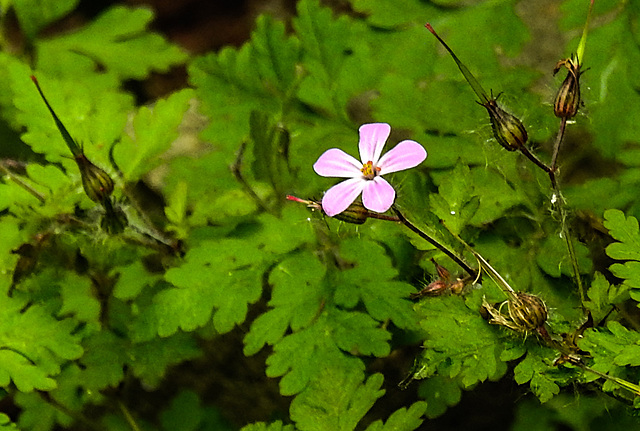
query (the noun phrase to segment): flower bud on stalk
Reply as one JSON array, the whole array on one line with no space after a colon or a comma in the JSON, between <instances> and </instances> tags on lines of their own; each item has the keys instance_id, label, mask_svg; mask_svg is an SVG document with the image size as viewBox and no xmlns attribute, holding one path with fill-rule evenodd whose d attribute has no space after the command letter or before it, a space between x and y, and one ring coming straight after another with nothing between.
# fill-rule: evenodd
<instances>
[{"instance_id":1,"label":"flower bud on stalk","mask_svg":"<svg viewBox=\"0 0 640 431\"><path fill-rule=\"evenodd\" d=\"M562 66L566 67L568 70L567 76L558 90L554 103L554 113L556 117L570 119L576 115L580 106L581 101L579 79L582 72L580 70L581 66L578 61L572 58L559 61L554 69L554 76Z\"/></svg>"},{"instance_id":2,"label":"flower bud on stalk","mask_svg":"<svg viewBox=\"0 0 640 431\"><path fill-rule=\"evenodd\" d=\"M94 202L101 203L105 201L112 193L114 189L114 183L110 176L102 169L91 162L82 154L74 158L80 171L83 187L87 196Z\"/></svg>"},{"instance_id":3,"label":"flower bud on stalk","mask_svg":"<svg viewBox=\"0 0 640 431\"><path fill-rule=\"evenodd\" d=\"M554 76L563 65L568 71L567 75L556 95L554 103L554 114L560 118L571 118L575 116L580 108L581 100L579 78L583 72L581 70L590 19L593 6L593 0L591 0L587 18L579 44L576 55L572 55L571 58L560 60L556 65L553 72Z\"/></svg>"},{"instance_id":4,"label":"flower bud on stalk","mask_svg":"<svg viewBox=\"0 0 640 431\"><path fill-rule=\"evenodd\" d=\"M97 166L87 159L81 147L73 139L63 124L59 119L45 97L35 76L30 76L52 116L60 133L68 147L72 153L75 161L78 166L81 176L83 187L86 194L92 201L99 203L104 203L112 193L114 189L114 183L111 177L102 169Z\"/></svg>"},{"instance_id":5,"label":"flower bud on stalk","mask_svg":"<svg viewBox=\"0 0 640 431\"><path fill-rule=\"evenodd\" d=\"M505 111L496 104L497 98L480 104L486 108L489 114L494 136L497 141L506 149L510 151L518 150L523 148L528 139L528 135L524 126L519 119Z\"/></svg>"},{"instance_id":6,"label":"flower bud on stalk","mask_svg":"<svg viewBox=\"0 0 640 431\"><path fill-rule=\"evenodd\" d=\"M493 132L495 139L507 150L512 151L523 149L528 139L528 136L525 128L520 120L511 114L505 111L497 105L497 98L489 97L484 89L470 71L458 58L443 40L438 35L428 22L425 26L438 40L450 54L464 77L480 100L479 104L487 110L489 114Z\"/></svg>"}]
</instances>

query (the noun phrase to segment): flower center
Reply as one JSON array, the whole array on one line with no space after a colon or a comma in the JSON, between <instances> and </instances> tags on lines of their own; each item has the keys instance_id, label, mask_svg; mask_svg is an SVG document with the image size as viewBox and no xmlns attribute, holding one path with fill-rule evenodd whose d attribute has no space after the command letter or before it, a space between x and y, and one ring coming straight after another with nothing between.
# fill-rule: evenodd
<instances>
[{"instance_id":1,"label":"flower center","mask_svg":"<svg viewBox=\"0 0 640 431\"><path fill-rule=\"evenodd\" d=\"M381 169L380 167L374 166L372 161L367 161L363 166L361 170L365 179L370 180L372 180L377 176Z\"/></svg>"}]
</instances>

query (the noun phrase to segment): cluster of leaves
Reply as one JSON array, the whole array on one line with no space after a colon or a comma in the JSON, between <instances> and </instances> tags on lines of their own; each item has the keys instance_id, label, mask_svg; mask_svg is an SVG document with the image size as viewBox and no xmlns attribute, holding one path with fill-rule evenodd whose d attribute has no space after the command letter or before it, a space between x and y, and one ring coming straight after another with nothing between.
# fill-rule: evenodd
<instances>
[{"instance_id":1,"label":"cluster of leaves","mask_svg":"<svg viewBox=\"0 0 640 431\"><path fill-rule=\"evenodd\" d=\"M532 36L511 1L482 1L466 7L453 2L350 0L355 16L338 15L317 0L299 0L289 33L285 23L261 15L247 44L192 58L147 28L153 17L148 9L113 6L82 27L44 37L42 30L75 9L79 1L2 1L2 24L14 13L24 38L22 47L2 38L0 110L8 139L19 132L21 143L1 161L0 217L0 404L17 406L18 417L0 414L0 427L39 431L62 427L90 429L231 429L224 412L205 403L205 394L185 384L167 404L150 414L130 403L144 389L149 397L166 382L173 366L204 357L207 345L243 328L243 357L267 350L266 376L279 379L280 394L291 397L287 421L234 424L248 430L413 430L460 402L462 391L505 376L508 370L543 403L521 402L515 428L535 414L542 426L559 422L580 430L599 422L611 428L631 423L625 415L603 415L625 407L605 393L637 405L627 389L602 374L638 384L639 325L631 311L640 298L640 250L637 147L640 135L633 113L619 115L620 109L638 109L638 71L632 67L640 53L635 25L640 8L637 2L597 5L588 47L585 100L588 119L572 124L561 157L567 203L576 213L568 221L553 213L548 177L519 154L503 150L491 137L489 124L457 70L422 25L429 20L489 87L502 92L524 118L536 150L544 157L557 125L550 108L553 63L533 66L524 54ZM408 136L424 144L430 155L423 167L391 177L398 190L398 205L419 226L463 256L462 237L516 288L540 295L551 310L547 328L555 337L583 329L587 311L597 324L580 332L575 348L592 371L573 365L556 366L558 351L531 336L526 339L490 324L479 313L483 299L500 303L505 294L485 276L484 285L462 296L429 297L414 303L409 298L433 272L432 257L454 272L455 263L398 224L371 220L358 228L321 217L285 200L285 193L315 197L332 184L312 174L311 165L324 150L335 146L354 154L359 124L376 120L392 124L395 142ZM115 179L114 204L127 219L127 227L117 235L103 230L106 213L83 193L80 173L29 76L36 75L51 104L88 158ZM370 371L374 358L387 358L417 340L425 340L413 372L421 399L380 418L374 407L384 403L384 375ZM190 86L140 108L123 83L186 65ZM195 107L208 118L198 148L175 152ZM577 294L561 223L570 224L580 272L588 286L586 302ZM561 28L569 33L584 23L585 1L566 0ZM573 416L562 410L575 388L585 393ZM138 185L153 178L153 203L141 198ZM472 28L480 37L469 40L464 28ZM541 81L551 90L536 93Z\"/></svg>"}]
</instances>

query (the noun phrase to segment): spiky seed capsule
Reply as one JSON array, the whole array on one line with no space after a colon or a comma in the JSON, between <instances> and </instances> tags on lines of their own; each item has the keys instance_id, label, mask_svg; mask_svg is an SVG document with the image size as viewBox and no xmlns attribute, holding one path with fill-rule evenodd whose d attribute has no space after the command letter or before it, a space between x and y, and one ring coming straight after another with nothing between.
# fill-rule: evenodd
<instances>
[{"instance_id":1,"label":"spiky seed capsule","mask_svg":"<svg viewBox=\"0 0 640 431\"><path fill-rule=\"evenodd\" d=\"M506 149L510 151L514 151L524 147L528 139L528 135L524 126L518 118L500 108L497 103L497 98L493 98L484 103L480 104L486 108L489 114L494 136L497 141Z\"/></svg>"},{"instance_id":2,"label":"spiky seed capsule","mask_svg":"<svg viewBox=\"0 0 640 431\"><path fill-rule=\"evenodd\" d=\"M82 154L74 158L80 171L83 187L87 196L94 202L102 203L111 195L114 189L114 183L110 176L102 169L91 162Z\"/></svg>"},{"instance_id":3,"label":"spiky seed capsule","mask_svg":"<svg viewBox=\"0 0 640 431\"><path fill-rule=\"evenodd\" d=\"M560 68L564 66L568 71L567 75L557 93L554 103L554 113L556 117L563 118L571 118L575 116L579 109L581 102L580 88L579 79L582 72L580 70L581 66L577 60L570 58L558 62L554 69L554 75L558 72Z\"/></svg>"},{"instance_id":4,"label":"spiky seed capsule","mask_svg":"<svg viewBox=\"0 0 640 431\"><path fill-rule=\"evenodd\" d=\"M508 305L509 316L517 328L523 332L531 332L544 325L548 317L547 308L542 299L534 295L523 292L517 292L517 296L515 300L509 300Z\"/></svg>"}]
</instances>

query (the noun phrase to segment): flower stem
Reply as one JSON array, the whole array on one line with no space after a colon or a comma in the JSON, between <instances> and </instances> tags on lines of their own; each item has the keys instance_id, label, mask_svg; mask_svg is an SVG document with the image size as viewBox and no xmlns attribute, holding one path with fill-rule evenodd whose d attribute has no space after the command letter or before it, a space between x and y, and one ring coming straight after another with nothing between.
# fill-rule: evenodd
<instances>
[{"instance_id":1,"label":"flower stem","mask_svg":"<svg viewBox=\"0 0 640 431\"><path fill-rule=\"evenodd\" d=\"M406 226L409 229L431 244L450 258L463 269L475 280L478 276L478 272L467 264L462 258L432 237L413 224L408 220L395 205L392 208L397 217L399 222Z\"/></svg>"}]
</instances>

